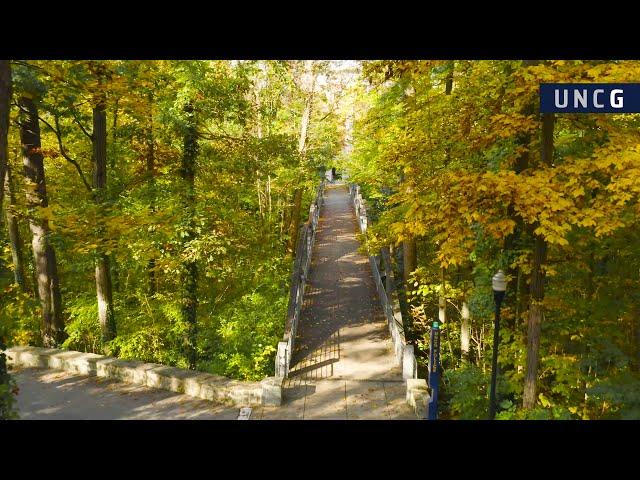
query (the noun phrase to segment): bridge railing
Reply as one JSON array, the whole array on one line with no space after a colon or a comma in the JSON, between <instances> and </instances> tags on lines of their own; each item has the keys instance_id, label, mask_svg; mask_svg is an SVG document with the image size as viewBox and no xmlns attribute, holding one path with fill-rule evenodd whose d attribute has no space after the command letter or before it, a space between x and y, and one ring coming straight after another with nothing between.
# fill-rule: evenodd
<instances>
[{"instance_id":1,"label":"bridge railing","mask_svg":"<svg viewBox=\"0 0 640 480\"><path fill-rule=\"evenodd\" d=\"M376 255L368 251L372 271L381 305L387 320L397 362L402 369L403 379L417 379L417 364L414 351L414 346L407 343L397 294L395 280L388 248L384 248ZM349 189L361 233L366 234L369 222L367 214L366 202L362 197L359 185L350 183Z\"/></svg>"},{"instance_id":2,"label":"bridge railing","mask_svg":"<svg viewBox=\"0 0 640 480\"><path fill-rule=\"evenodd\" d=\"M321 207L323 202L325 181L321 181L317 188L316 196L310 207L308 220L300 226L296 247L294 264L291 279L290 294L284 335L283 340L279 342L275 362L275 377L287 377L289 372L292 354L295 346L294 344L297 332L304 295L305 288L311 263L312 253Z\"/></svg>"}]
</instances>

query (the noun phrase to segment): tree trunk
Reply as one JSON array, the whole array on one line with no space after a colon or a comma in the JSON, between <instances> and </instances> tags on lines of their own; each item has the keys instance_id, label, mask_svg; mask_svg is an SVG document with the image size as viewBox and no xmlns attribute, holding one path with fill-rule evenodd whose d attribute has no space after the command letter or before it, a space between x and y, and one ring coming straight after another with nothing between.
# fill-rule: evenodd
<instances>
[{"instance_id":1,"label":"tree trunk","mask_svg":"<svg viewBox=\"0 0 640 480\"><path fill-rule=\"evenodd\" d=\"M29 224L32 235L32 245L38 293L40 300L42 312L42 338L44 347L55 347L61 344L65 338L64 326L62 314L62 304L54 249L48 242L49 229L48 220L38 212L38 208L46 208L48 204L43 157L41 149L40 131L38 121L38 111L32 99L23 96L19 102L21 111L20 134L23 153L24 174L28 185L26 196L29 213Z\"/></svg>"},{"instance_id":2,"label":"tree trunk","mask_svg":"<svg viewBox=\"0 0 640 480\"><path fill-rule=\"evenodd\" d=\"M531 296L528 319L527 346L527 353L523 401L523 407L526 409L531 409L535 406L536 400L536 393L537 373L539 354L541 323L544 315L542 303L544 296L544 273L541 268L546 259L547 248L547 244L542 236L536 234L535 238L534 257L530 289Z\"/></svg>"},{"instance_id":3,"label":"tree trunk","mask_svg":"<svg viewBox=\"0 0 640 480\"><path fill-rule=\"evenodd\" d=\"M417 246L416 241L414 237L411 237L403 241L403 276L405 287L407 291L410 289L409 280L411 273L416 270L417 266Z\"/></svg>"},{"instance_id":4,"label":"tree trunk","mask_svg":"<svg viewBox=\"0 0 640 480\"><path fill-rule=\"evenodd\" d=\"M149 176L150 196L150 215L154 216L156 209L155 184L155 143L153 129L153 94L149 94L148 98L149 106L149 122L145 133L145 139L147 148L146 159L146 171ZM153 255L149 260L147 266L149 286L148 287L149 295L154 295L157 291L156 263L156 259Z\"/></svg>"},{"instance_id":5,"label":"tree trunk","mask_svg":"<svg viewBox=\"0 0 640 480\"><path fill-rule=\"evenodd\" d=\"M504 248L507 251L515 249L518 241L526 232L526 229L522 217L516 213L513 205L509 205L507 215L516 222L513 232L505 237ZM525 132L520 134L516 138L516 142L518 146L524 147L516 159L514 166L514 170L516 174L520 174L529 167L530 154L529 147L531 140L531 133ZM519 267L513 267L509 266L507 269L507 276L510 279L507 286L507 298L511 297L513 293L520 292L524 293L524 289L520 289L518 282L521 277L521 272ZM508 325L515 333L520 321L519 315L522 298L516 295L515 301L518 314ZM529 116L534 114L536 105L533 101L524 105L519 113L525 116ZM522 63L525 68L531 66L536 65L539 61L531 60L527 60ZM500 97L504 94L504 88L503 86ZM511 69L509 67L506 72L511 73Z\"/></svg>"},{"instance_id":6,"label":"tree trunk","mask_svg":"<svg viewBox=\"0 0 640 480\"><path fill-rule=\"evenodd\" d=\"M9 60L0 60L0 179L4 179L8 161L8 134L10 107L12 92L12 86L11 69ZM4 189L0 188L0 210L2 209L4 194Z\"/></svg>"},{"instance_id":7,"label":"tree trunk","mask_svg":"<svg viewBox=\"0 0 640 480\"><path fill-rule=\"evenodd\" d=\"M48 243L46 252L51 300L53 318L57 319L64 329L63 322L62 299L57 264L56 254L52 245ZM66 338L66 333L63 337Z\"/></svg>"},{"instance_id":8,"label":"tree trunk","mask_svg":"<svg viewBox=\"0 0 640 480\"><path fill-rule=\"evenodd\" d=\"M10 167L7 165L4 181L4 190L9 202L5 213L12 255L12 260L14 268L14 279L16 284L19 285L22 291L26 291L23 256L23 243L20 234L17 216L15 214L16 201L13 186Z\"/></svg>"},{"instance_id":9,"label":"tree trunk","mask_svg":"<svg viewBox=\"0 0 640 480\"><path fill-rule=\"evenodd\" d=\"M107 142L106 103L104 93L99 93L96 99L96 103L93 109L93 131L92 135L93 151L93 186L97 203L104 205L106 198L107 172ZM101 331L102 342L108 342L116 337L116 326L113 302L113 298L109 256L100 247L95 269L96 290L98 305L98 314Z\"/></svg>"},{"instance_id":10,"label":"tree trunk","mask_svg":"<svg viewBox=\"0 0 640 480\"><path fill-rule=\"evenodd\" d=\"M470 344L470 313L467 300L466 295L462 302L461 315L462 320L461 327L461 356L463 364L467 364L469 360Z\"/></svg>"},{"instance_id":11,"label":"tree trunk","mask_svg":"<svg viewBox=\"0 0 640 480\"><path fill-rule=\"evenodd\" d=\"M311 86L306 100L301 122L298 150L301 160L305 158L306 146L315 90L316 76L313 70L314 61L307 61L307 73L311 74ZM294 253L297 241L297 234L300 221L303 190L298 186L294 191L292 208L289 227L289 238L287 252Z\"/></svg>"},{"instance_id":12,"label":"tree trunk","mask_svg":"<svg viewBox=\"0 0 640 480\"><path fill-rule=\"evenodd\" d=\"M544 313L542 303L544 299L544 275L543 267L546 261L547 251L547 243L542 235L535 235L533 262L530 283L530 304L528 320L527 345L527 357L523 398L523 408L528 409L534 408L536 401L536 390L541 328ZM554 114L544 113L542 117L541 150L541 160L547 166L552 165L553 151Z\"/></svg>"},{"instance_id":13,"label":"tree trunk","mask_svg":"<svg viewBox=\"0 0 640 480\"><path fill-rule=\"evenodd\" d=\"M294 192L293 204L292 209L291 218L289 226L289 239L287 251L295 255L295 250L297 241L298 233L298 229L300 222L301 213L302 195L303 193L302 188L296 188Z\"/></svg>"},{"instance_id":14,"label":"tree trunk","mask_svg":"<svg viewBox=\"0 0 640 480\"><path fill-rule=\"evenodd\" d=\"M315 92L316 76L315 72L313 71L314 67L314 61L307 61L307 65L306 67L307 73L311 75L311 85L305 102L305 106L301 122L301 126L299 140L298 152L302 154L306 151L306 143L308 135L308 130L310 122L313 101Z\"/></svg>"},{"instance_id":15,"label":"tree trunk","mask_svg":"<svg viewBox=\"0 0 640 480\"><path fill-rule=\"evenodd\" d=\"M194 239L196 234L194 221L195 207L195 190L194 186L196 163L199 148L197 140L197 133L194 108L191 104L187 104L184 109L187 121L187 127L185 132L181 170L181 176L185 183L185 194L183 200L184 211L187 216L186 221L187 229L183 238L183 248L187 246L188 242ZM188 331L186 343L186 354L190 369L196 369L197 361L197 319L196 315L198 302L197 295L197 265L195 261L185 261L183 265L182 284L183 288L182 309L182 319L188 326Z\"/></svg>"}]
</instances>

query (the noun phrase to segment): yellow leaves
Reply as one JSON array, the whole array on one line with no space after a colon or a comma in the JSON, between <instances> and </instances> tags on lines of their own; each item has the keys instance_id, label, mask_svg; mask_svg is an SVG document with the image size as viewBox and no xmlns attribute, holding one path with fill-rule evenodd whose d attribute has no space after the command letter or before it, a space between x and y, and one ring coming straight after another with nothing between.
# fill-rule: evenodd
<instances>
[{"instance_id":1,"label":"yellow leaves","mask_svg":"<svg viewBox=\"0 0 640 480\"><path fill-rule=\"evenodd\" d=\"M596 237L601 237L610 234L619 228L624 226L626 224L618 218L611 217L605 222L601 222L595 226L595 233Z\"/></svg>"},{"instance_id":2,"label":"yellow leaves","mask_svg":"<svg viewBox=\"0 0 640 480\"><path fill-rule=\"evenodd\" d=\"M534 117L527 116L517 113L502 114L502 113L493 115L490 119L490 137L509 138L525 133L532 133L536 131L538 127L537 122Z\"/></svg>"},{"instance_id":3,"label":"yellow leaves","mask_svg":"<svg viewBox=\"0 0 640 480\"><path fill-rule=\"evenodd\" d=\"M539 393L538 397L539 399L540 404L545 408L549 408L552 405L548 398L542 393Z\"/></svg>"},{"instance_id":4,"label":"yellow leaves","mask_svg":"<svg viewBox=\"0 0 640 480\"><path fill-rule=\"evenodd\" d=\"M596 225L596 221L592 218L588 217L576 223L578 224L576 225L587 227Z\"/></svg>"},{"instance_id":5,"label":"yellow leaves","mask_svg":"<svg viewBox=\"0 0 640 480\"><path fill-rule=\"evenodd\" d=\"M568 240L561 236L553 234L548 234L550 235L545 235L545 238L548 243L553 244L564 246L569 244Z\"/></svg>"},{"instance_id":6,"label":"yellow leaves","mask_svg":"<svg viewBox=\"0 0 640 480\"><path fill-rule=\"evenodd\" d=\"M553 267L549 265L543 265L541 269L545 272L546 276L550 277L554 276L558 273L556 269Z\"/></svg>"},{"instance_id":7,"label":"yellow leaves","mask_svg":"<svg viewBox=\"0 0 640 480\"><path fill-rule=\"evenodd\" d=\"M587 235L607 235L621 226L634 207L640 215L640 174L640 119L628 115L566 116L559 118L556 128L554 167L541 166L540 157L540 117L536 114L524 115L522 108L536 100L540 81L632 81L640 76L640 62L594 63L558 60L529 67L518 66L506 77L503 70L491 62L464 64L465 74L456 79L455 94L450 99L416 82L413 108L393 110L393 120L382 120L377 111L376 128L368 133L378 168L369 168L370 184L404 170L406 184L393 198L395 224L388 223L384 234L401 240L410 235L423 235L435 244L437 259L443 267L468 260L476 238L488 236L500 240L512 233L518 217L556 248L568 246L572 229L588 229ZM529 155L527 169L517 174L511 170L525 153ZM450 153L450 162L442 169L445 152ZM518 261L524 264L532 260L524 255ZM547 269L547 275L553 275L553 269Z\"/></svg>"},{"instance_id":8,"label":"yellow leaves","mask_svg":"<svg viewBox=\"0 0 640 480\"><path fill-rule=\"evenodd\" d=\"M571 191L571 195L574 197L576 197L583 196L585 193L584 189L582 186L578 186Z\"/></svg>"},{"instance_id":9,"label":"yellow leaves","mask_svg":"<svg viewBox=\"0 0 640 480\"><path fill-rule=\"evenodd\" d=\"M515 227L516 222L511 219L501 219L497 221L489 223L486 226L485 231L496 238L502 238L512 233Z\"/></svg>"},{"instance_id":10,"label":"yellow leaves","mask_svg":"<svg viewBox=\"0 0 640 480\"><path fill-rule=\"evenodd\" d=\"M416 215L419 211L421 207L421 205L415 200L413 200L409 205L406 215L406 219L410 219Z\"/></svg>"}]
</instances>

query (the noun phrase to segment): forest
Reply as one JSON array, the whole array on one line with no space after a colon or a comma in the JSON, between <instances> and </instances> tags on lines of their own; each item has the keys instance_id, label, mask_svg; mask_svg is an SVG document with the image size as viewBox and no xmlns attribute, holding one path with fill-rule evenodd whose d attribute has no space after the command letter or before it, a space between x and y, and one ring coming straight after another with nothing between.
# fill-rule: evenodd
<instances>
[{"instance_id":1,"label":"forest","mask_svg":"<svg viewBox=\"0 0 640 480\"><path fill-rule=\"evenodd\" d=\"M333 167L361 189L372 221L366 237L369 248L389 247L398 273L403 325L418 357L419 377L426 378L431 320L441 321L440 419L486 419L491 369L494 307L490 279L501 268L508 279L500 332L497 419L640 419L640 161L640 114L540 114L539 85L543 82L632 82L640 79L640 61L400 60L353 61L287 60L0 60L0 337L0 349L14 345L56 347L199 370L242 380L259 380L273 374L276 349L284 330L297 232L326 170ZM11 417L16 387L0 354L0 418Z\"/></svg>"}]
</instances>

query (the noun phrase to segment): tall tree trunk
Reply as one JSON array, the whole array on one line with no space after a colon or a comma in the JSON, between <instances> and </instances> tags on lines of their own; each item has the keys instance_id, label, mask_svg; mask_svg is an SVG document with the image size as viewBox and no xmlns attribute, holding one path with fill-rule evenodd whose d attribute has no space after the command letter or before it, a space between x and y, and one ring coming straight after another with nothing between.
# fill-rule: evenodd
<instances>
[{"instance_id":1,"label":"tall tree trunk","mask_svg":"<svg viewBox=\"0 0 640 480\"><path fill-rule=\"evenodd\" d=\"M185 192L183 200L184 211L187 217L185 222L187 227L183 241L184 248L196 236L195 227L195 187L194 183L197 157L199 149L197 138L197 132L194 108L190 103L184 107L187 123L184 139L181 172L181 176L185 183ZM182 319L188 326L186 345L186 353L190 369L196 369L197 361L197 316L196 318L198 300L197 295L197 265L195 261L184 261L183 266L182 283L183 287L182 310Z\"/></svg>"},{"instance_id":2,"label":"tall tree trunk","mask_svg":"<svg viewBox=\"0 0 640 480\"><path fill-rule=\"evenodd\" d=\"M516 142L518 146L524 147L521 152L517 157L514 166L514 170L516 174L520 174L529 167L530 154L529 147L532 139L531 135L528 131L520 134L516 137ZM517 214L513 205L509 205L507 215L517 223L514 229L505 239L504 246L505 251L514 249L517 241L526 231L522 217ZM509 266L507 269L507 275L510 279L507 288L507 296L510 296L511 292L519 291L517 282L520 277L520 271L518 267L513 268ZM530 116L534 114L536 106L536 102L529 102L522 107L519 113L525 116ZM540 63L535 60L525 60L522 67L526 68ZM505 93L506 83L503 83L499 97L500 99ZM507 76L512 73L511 67L507 65L506 70ZM519 318L515 318L514 326L518 324ZM515 301L520 302L518 297Z\"/></svg>"},{"instance_id":3,"label":"tall tree trunk","mask_svg":"<svg viewBox=\"0 0 640 480\"><path fill-rule=\"evenodd\" d=\"M48 220L39 213L37 208L46 208L48 204L43 157L41 150L40 132L37 107L31 98L21 97L19 103L21 111L20 128L20 134L23 153L24 174L28 185L26 196L29 213L29 224L32 235L32 245L37 282L37 288L42 310L42 339L44 347L56 347L64 341L65 337L59 282L54 248L49 243L49 229Z\"/></svg>"},{"instance_id":4,"label":"tall tree trunk","mask_svg":"<svg viewBox=\"0 0 640 480\"><path fill-rule=\"evenodd\" d=\"M506 292L506 303L515 304L515 313L513 318L505 321L505 327L513 331L512 342L518 338L517 333L522 332L521 312L524 312L528 304L527 289L522 287L526 277L519 266L511 266L511 261L506 269L508 280ZM511 252L517 249L519 241L528 235L527 229L521 216L516 213L514 206L510 204L507 210L507 216L515 221L515 226L513 232L506 236L503 246L504 251ZM524 132L516 136L516 144L522 148L521 152L517 157L514 164L514 170L516 174L520 174L529 167L530 155L529 147L533 136L528 132ZM535 113L536 103L532 101L527 103L521 108L519 113L525 116L530 116ZM506 88L507 82L503 82L498 97L500 101L498 105L502 106L502 101ZM536 65L539 61L533 60L526 60L522 63L524 68ZM509 76L514 72L508 62L505 66L505 76ZM515 366L518 372L522 371L522 363ZM504 371L508 371L512 366L504 364ZM526 341L524 334L522 338Z\"/></svg>"},{"instance_id":5,"label":"tall tree trunk","mask_svg":"<svg viewBox=\"0 0 640 480\"><path fill-rule=\"evenodd\" d=\"M93 151L93 186L97 203L104 205L106 198L107 172L107 147L106 102L104 93L98 93L93 110L93 131L92 135ZM97 253L98 257L96 261L95 271L96 289L98 305L98 314L101 331L102 342L108 342L116 337L116 326L113 302L113 297L109 255L101 249Z\"/></svg>"},{"instance_id":6,"label":"tall tree trunk","mask_svg":"<svg viewBox=\"0 0 640 480\"><path fill-rule=\"evenodd\" d=\"M7 165L4 181L4 190L9 202L5 213L11 248L12 256L12 260L14 267L14 277L15 283L21 287L22 291L26 291L26 285L25 281L23 255L23 244L19 229L18 220L15 211L16 202L11 175L11 168Z\"/></svg>"},{"instance_id":7,"label":"tall tree trunk","mask_svg":"<svg viewBox=\"0 0 640 480\"><path fill-rule=\"evenodd\" d=\"M547 243L542 235L535 235L533 258L530 285L530 303L528 321L527 344L527 355L523 399L523 408L528 409L534 408L536 401L536 392L541 328L544 312L542 303L544 299L544 282L545 274L543 269L547 255ZM553 151L554 114L546 113L542 115L541 150L541 160L547 166L552 165Z\"/></svg>"},{"instance_id":8,"label":"tall tree trunk","mask_svg":"<svg viewBox=\"0 0 640 480\"><path fill-rule=\"evenodd\" d=\"M417 266L417 246L415 237L411 236L413 237L408 238L403 241L403 277L405 285L406 290L408 291L410 287L409 283L409 279L412 272L416 270Z\"/></svg>"},{"instance_id":9,"label":"tall tree trunk","mask_svg":"<svg viewBox=\"0 0 640 480\"><path fill-rule=\"evenodd\" d=\"M544 273L541 267L546 262L547 244L542 236L536 234L535 239L533 265L530 289L531 297L528 318L527 345L527 353L523 400L523 408L530 409L535 406L536 398L537 371L538 367L541 325L544 314L542 303L544 299Z\"/></svg>"},{"instance_id":10,"label":"tall tree trunk","mask_svg":"<svg viewBox=\"0 0 640 480\"><path fill-rule=\"evenodd\" d=\"M146 156L146 171L149 178L149 184L151 192L150 197L150 213L152 217L155 213L156 209L155 184L155 144L153 126L153 93L148 94L149 110L148 125L145 134L145 140L147 149ZM149 285L148 290L150 295L154 295L157 291L156 262L156 258L153 256L149 259L147 268Z\"/></svg>"},{"instance_id":11,"label":"tall tree trunk","mask_svg":"<svg viewBox=\"0 0 640 480\"><path fill-rule=\"evenodd\" d=\"M10 107L12 92L12 86L11 69L9 60L0 60L0 179L4 179L8 161L8 135ZM2 209L4 194L4 189L0 188L0 210Z\"/></svg>"},{"instance_id":12,"label":"tall tree trunk","mask_svg":"<svg viewBox=\"0 0 640 480\"><path fill-rule=\"evenodd\" d=\"M410 290L409 278L411 274L417 267L417 245L415 236L410 236L402 241L403 269L403 279L406 293ZM415 108L415 89L410 83L404 90L402 98L405 114L408 114L410 110ZM405 184L405 176L403 171L401 171L399 181L400 185ZM410 184L404 187L409 195L413 190L413 187Z\"/></svg>"},{"instance_id":13,"label":"tall tree trunk","mask_svg":"<svg viewBox=\"0 0 640 480\"><path fill-rule=\"evenodd\" d=\"M311 85L306 100L301 122L298 150L302 161L306 153L306 146L315 90L316 78L313 61L307 61L307 73L311 75ZM301 208L303 191L301 187L297 187L294 191L289 228L289 238L287 251L293 253L297 242L298 228L300 222L301 212Z\"/></svg>"}]
</instances>

